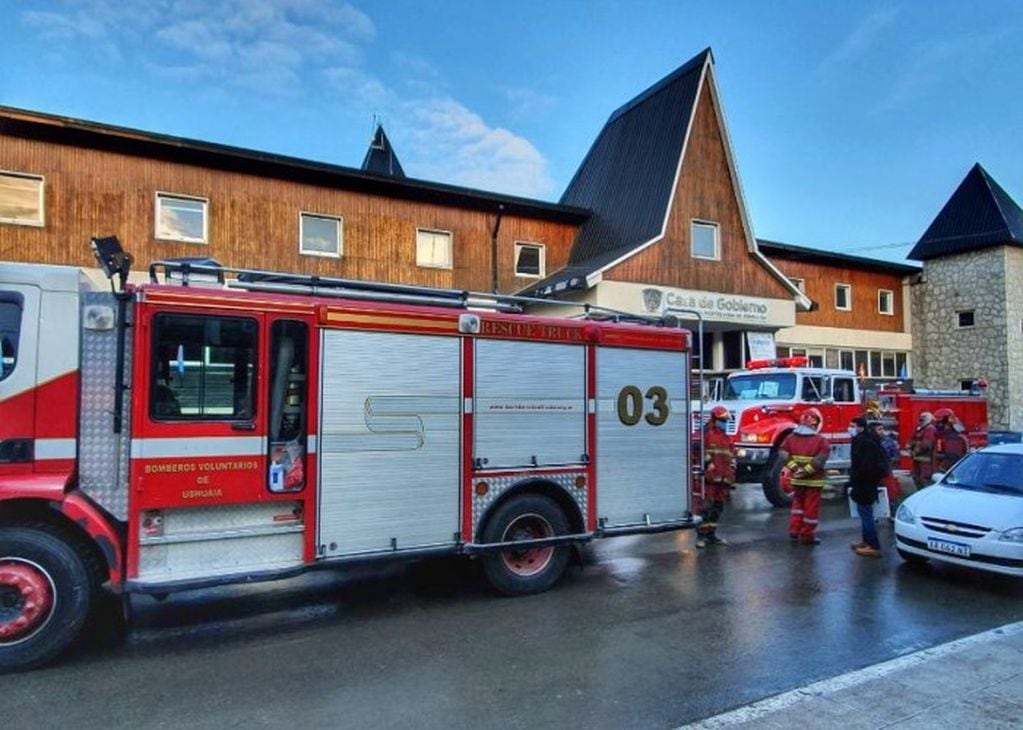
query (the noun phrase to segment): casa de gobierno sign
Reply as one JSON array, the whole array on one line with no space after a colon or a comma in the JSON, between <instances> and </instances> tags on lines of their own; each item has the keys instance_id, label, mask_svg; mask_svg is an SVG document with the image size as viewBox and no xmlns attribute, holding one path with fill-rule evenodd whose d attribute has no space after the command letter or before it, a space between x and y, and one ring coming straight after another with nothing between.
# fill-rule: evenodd
<instances>
[{"instance_id":1,"label":"casa de gobierno sign","mask_svg":"<svg viewBox=\"0 0 1023 730\"><path fill-rule=\"evenodd\" d=\"M658 314L668 309L681 309L697 311L706 320L738 322L756 324L772 324L777 314L774 309L772 300L721 293L703 292L647 287L642 290L643 311Z\"/></svg>"}]
</instances>

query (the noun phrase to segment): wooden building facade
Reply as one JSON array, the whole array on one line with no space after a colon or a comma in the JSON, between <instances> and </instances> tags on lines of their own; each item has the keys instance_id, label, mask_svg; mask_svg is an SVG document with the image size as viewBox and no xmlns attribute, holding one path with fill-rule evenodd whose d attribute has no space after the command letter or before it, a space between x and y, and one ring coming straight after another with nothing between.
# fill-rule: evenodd
<instances>
[{"instance_id":1,"label":"wooden building facade","mask_svg":"<svg viewBox=\"0 0 1023 730\"><path fill-rule=\"evenodd\" d=\"M322 164L0 107L0 260L94 266L88 243L92 236L117 235L139 264L171 257L207 257L229 266L488 291L494 288L494 250L498 290L512 292L565 265L576 231L588 213L575 208L480 191L406 179L402 176Z\"/></svg>"}]
</instances>

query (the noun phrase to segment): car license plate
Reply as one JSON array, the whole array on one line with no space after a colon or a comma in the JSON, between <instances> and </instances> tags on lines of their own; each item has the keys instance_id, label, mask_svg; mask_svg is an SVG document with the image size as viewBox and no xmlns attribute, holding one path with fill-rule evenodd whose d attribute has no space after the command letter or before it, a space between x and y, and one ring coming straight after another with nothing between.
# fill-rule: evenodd
<instances>
[{"instance_id":1,"label":"car license plate","mask_svg":"<svg viewBox=\"0 0 1023 730\"><path fill-rule=\"evenodd\" d=\"M970 545L933 538L928 538L927 543L928 549L961 557L970 558Z\"/></svg>"}]
</instances>

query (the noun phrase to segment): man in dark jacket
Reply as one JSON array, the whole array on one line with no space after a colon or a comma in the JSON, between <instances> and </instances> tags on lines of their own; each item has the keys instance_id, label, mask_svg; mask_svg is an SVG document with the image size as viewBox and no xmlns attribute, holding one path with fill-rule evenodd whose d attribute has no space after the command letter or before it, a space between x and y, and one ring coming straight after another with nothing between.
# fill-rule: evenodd
<instances>
[{"instance_id":1,"label":"man in dark jacket","mask_svg":"<svg viewBox=\"0 0 1023 730\"><path fill-rule=\"evenodd\" d=\"M856 432L852 440L851 449L850 496L856 504L862 527L862 541L851 546L857 555L865 557L880 557L881 553L873 512L873 506L877 500L877 490L879 483L889 469L889 463L876 432L873 428L869 428L865 418L859 417L853 420L853 426Z\"/></svg>"}]
</instances>

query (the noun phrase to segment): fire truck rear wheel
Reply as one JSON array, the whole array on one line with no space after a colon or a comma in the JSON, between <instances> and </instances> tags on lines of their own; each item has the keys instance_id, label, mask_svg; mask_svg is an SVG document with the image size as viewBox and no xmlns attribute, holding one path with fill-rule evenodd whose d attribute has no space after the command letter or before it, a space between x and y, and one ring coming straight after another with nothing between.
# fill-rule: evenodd
<instances>
[{"instance_id":1,"label":"fire truck rear wheel","mask_svg":"<svg viewBox=\"0 0 1023 730\"><path fill-rule=\"evenodd\" d=\"M0 673L32 669L51 661L71 645L79 635L89 615L92 590L87 562L60 530L42 524L30 526L0 526Z\"/></svg>"},{"instance_id":2,"label":"fire truck rear wheel","mask_svg":"<svg viewBox=\"0 0 1023 730\"><path fill-rule=\"evenodd\" d=\"M550 589L563 575L570 558L569 545L511 550L486 555L483 560L484 572L491 585L500 593L510 596L540 593ZM482 535L484 543L492 543L544 538L568 534L569 524L564 513L557 503L545 496L537 494L525 494L513 498L498 508L487 522Z\"/></svg>"},{"instance_id":3,"label":"fire truck rear wheel","mask_svg":"<svg viewBox=\"0 0 1023 730\"><path fill-rule=\"evenodd\" d=\"M762 480L763 493L768 501L775 507L790 507L793 496L782 487L782 464L779 454L776 452L764 470Z\"/></svg>"}]
</instances>

